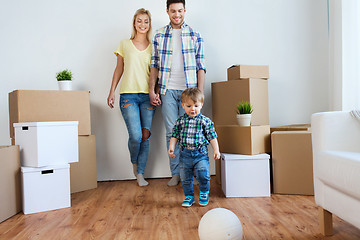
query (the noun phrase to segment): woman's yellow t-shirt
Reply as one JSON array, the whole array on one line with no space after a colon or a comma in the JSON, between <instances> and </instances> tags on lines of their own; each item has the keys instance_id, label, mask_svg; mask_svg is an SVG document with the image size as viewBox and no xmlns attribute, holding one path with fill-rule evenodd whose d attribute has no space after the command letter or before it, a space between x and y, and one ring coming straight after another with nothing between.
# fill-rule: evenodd
<instances>
[{"instance_id":1,"label":"woman's yellow t-shirt","mask_svg":"<svg viewBox=\"0 0 360 240\"><path fill-rule=\"evenodd\" d=\"M152 50L151 44L143 51L138 50L135 46L131 40L122 40L117 48L114 53L117 57L119 55L123 57L124 63L124 68L123 73L120 84L120 93L149 93L149 89L148 85L150 72L150 65Z\"/></svg>"}]
</instances>

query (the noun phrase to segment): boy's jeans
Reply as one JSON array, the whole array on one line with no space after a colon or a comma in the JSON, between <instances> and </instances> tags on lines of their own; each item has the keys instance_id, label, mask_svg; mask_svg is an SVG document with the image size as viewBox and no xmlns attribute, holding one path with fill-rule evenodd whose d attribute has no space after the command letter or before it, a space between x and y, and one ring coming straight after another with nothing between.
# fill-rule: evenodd
<instances>
[{"instance_id":1,"label":"boy's jeans","mask_svg":"<svg viewBox=\"0 0 360 240\"><path fill-rule=\"evenodd\" d=\"M161 95L162 105L162 113L165 127L166 131L166 136L167 150L168 150L173 128L176 121L178 117L182 116L185 112L181 105L181 96L182 90L178 90L168 89L165 95ZM174 150L175 158L170 158L169 156L170 168L172 176L178 175L180 174L179 165L179 148L177 143Z\"/></svg>"},{"instance_id":2,"label":"boy's jeans","mask_svg":"<svg viewBox=\"0 0 360 240\"><path fill-rule=\"evenodd\" d=\"M193 184L194 168L196 172L196 177L199 183L199 188L201 192L206 192L210 190L210 179L209 164L209 160L207 146L204 146L199 149L195 150L181 149L180 154L180 176L182 184L183 189L185 196L194 196Z\"/></svg>"},{"instance_id":3,"label":"boy's jeans","mask_svg":"<svg viewBox=\"0 0 360 240\"><path fill-rule=\"evenodd\" d=\"M144 128L150 131L153 117L156 109L153 105L150 104L150 99L148 94L140 93L127 93L125 94L120 94L120 98L119 103L122 115L126 124L128 131L129 137L128 142L128 146L130 153L131 162L134 164L137 164L137 174L144 174L145 169L148 157L149 149L149 141L150 137L144 141L142 141L142 129Z\"/></svg>"}]
</instances>

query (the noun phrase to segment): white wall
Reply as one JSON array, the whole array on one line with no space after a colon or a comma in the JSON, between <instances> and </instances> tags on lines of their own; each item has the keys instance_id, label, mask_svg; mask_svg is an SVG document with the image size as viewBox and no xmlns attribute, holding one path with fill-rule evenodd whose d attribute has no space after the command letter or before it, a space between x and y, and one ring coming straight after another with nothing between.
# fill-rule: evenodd
<instances>
[{"instance_id":1,"label":"white wall","mask_svg":"<svg viewBox=\"0 0 360 240\"><path fill-rule=\"evenodd\" d=\"M120 40L130 36L132 16L136 9L143 7L149 9L153 16L153 26L155 30L169 22L165 10L165 0L139 0L135 1L119 0L94 1L82 0L72 1L68 0L56 1L32 0L2 1L0 12L0 49L1 95L0 104L0 144L9 144L8 113L7 93L16 89L57 89L55 73L64 68L69 68L74 72L73 90L91 90L91 100L92 133L97 136L98 180L131 179L132 174L127 147L127 131L118 108L111 110L105 104L116 60L113 51ZM226 68L233 64L266 64L270 66L269 95L271 126L295 123L309 123L311 113L329 110L328 51L328 35L327 0L225 0L220 2L212 0L187 0L186 22L202 33L206 44L207 69L205 94L206 100L203 113L211 117L211 82L226 80ZM164 134L160 109L158 109L152 131L151 150L146 175L154 177L169 176L168 161L165 149ZM213 161L210 169L214 170Z\"/></svg>"}]
</instances>

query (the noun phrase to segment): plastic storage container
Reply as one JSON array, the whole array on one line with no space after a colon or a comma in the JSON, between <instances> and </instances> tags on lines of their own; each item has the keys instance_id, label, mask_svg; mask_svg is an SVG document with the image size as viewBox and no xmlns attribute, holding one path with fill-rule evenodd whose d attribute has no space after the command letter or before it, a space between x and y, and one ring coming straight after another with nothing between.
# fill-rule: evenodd
<instances>
[{"instance_id":1,"label":"plastic storage container","mask_svg":"<svg viewBox=\"0 0 360 240\"><path fill-rule=\"evenodd\" d=\"M15 135L15 144L20 146L21 165L28 167L40 167L65 164L73 162L78 162L78 121L65 121L61 122L38 122L18 123L14 123Z\"/></svg>"}]
</instances>

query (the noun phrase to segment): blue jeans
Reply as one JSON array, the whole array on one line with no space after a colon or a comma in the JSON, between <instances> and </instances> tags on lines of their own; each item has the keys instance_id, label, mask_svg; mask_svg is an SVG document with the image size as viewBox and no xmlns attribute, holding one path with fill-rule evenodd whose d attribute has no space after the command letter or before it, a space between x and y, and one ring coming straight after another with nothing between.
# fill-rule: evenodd
<instances>
[{"instance_id":1,"label":"blue jeans","mask_svg":"<svg viewBox=\"0 0 360 240\"><path fill-rule=\"evenodd\" d=\"M162 113L165 127L166 131L166 137L167 149L169 148L169 144L174 124L178 118L178 117L182 116L185 112L181 105L181 100L180 95L181 97L182 90L178 90L168 89L165 95L161 95L162 105ZM178 175L180 174L179 165L179 148L177 143L174 151L175 157L173 159L169 157L170 168L172 176Z\"/></svg>"},{"instance_id":2,"label":"blue jeans","mask_svg":"<svg viewBox=\"0 0 360 240\"><path fill-rule=\"evenodd\" d=\"M125 94L120 94L120 98L119 103L122 115L126 124L129 136L128 142L128 146L130 153L131 162L134 164L137 164L137 174L144 174L145 168L147 163L149 150L149 141L151 133L147 139L143 140L142 132L144 128L150 132L152 122L156 107L150 104L150 99L148 94L140 93L127 93Z\"/></svg>"},{"instance_id":3,"label":"blue jeans","mask_svg":"<svg viewBox=\"0 0 360 240\"><path fill-rule=\"evenodd\" d=\"M194 174L195 169L197 179L199 183L199 188L201 192L206 192L210 190L210 179L209 162L208 151L206 146L204 146L199 149L195 150L182 149L180 152L180 176L182 184L183 189L185 196L194 196L193 182Z\"/></svg>"}]
</instances>

